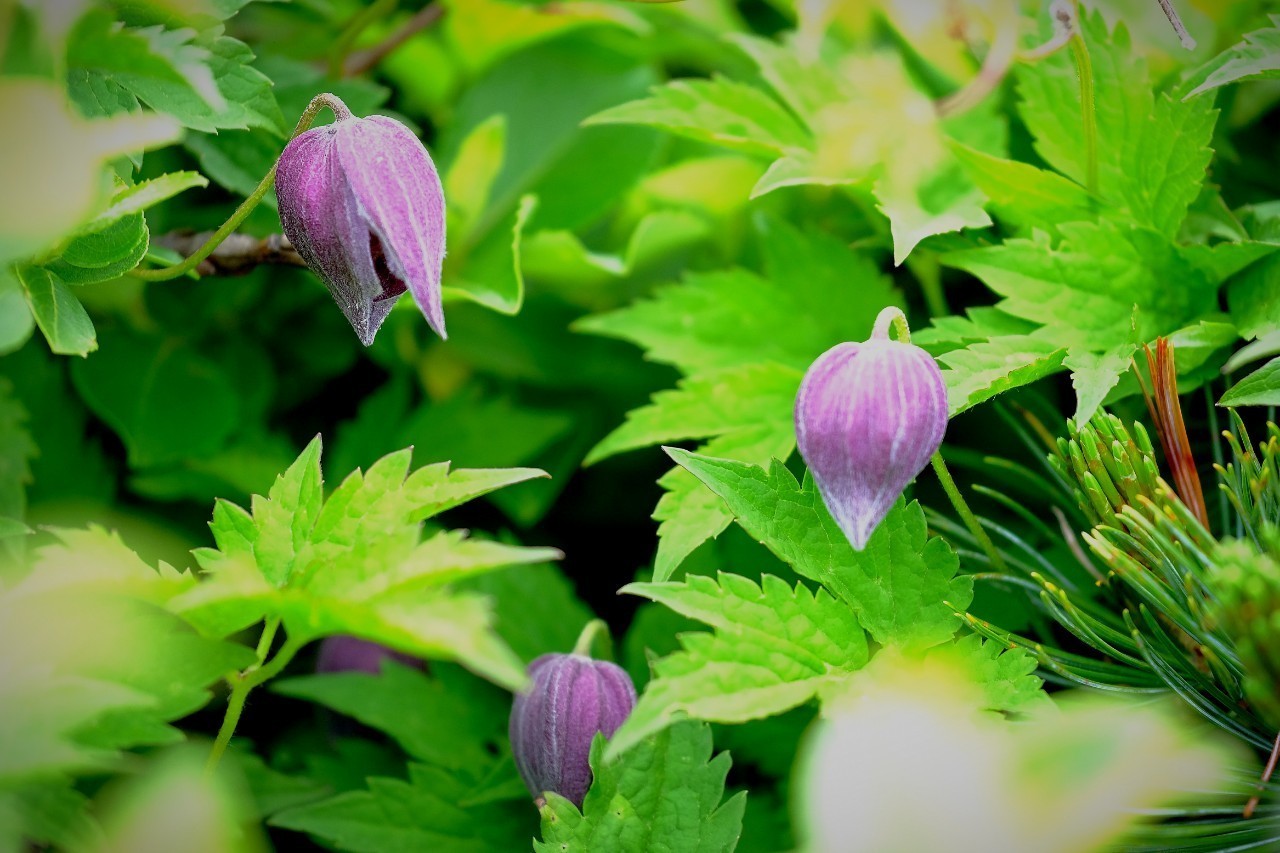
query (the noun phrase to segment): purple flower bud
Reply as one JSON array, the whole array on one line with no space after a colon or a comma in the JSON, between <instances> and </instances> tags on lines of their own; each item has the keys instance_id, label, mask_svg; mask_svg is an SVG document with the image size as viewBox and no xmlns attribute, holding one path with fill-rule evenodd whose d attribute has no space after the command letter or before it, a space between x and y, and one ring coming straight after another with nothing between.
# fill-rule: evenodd
<instances>
[{"instance_id":1,"label":"purple flower bud","mask_svg":"<svg viewBox=\"0 0 1280 853\"><path fill-rule=\"evenodd\" d=\"M918 346L889 339L889 325L901 312L891 307L881 312L868 342L838 344L814 361L802 381L795 406L796 441L829 511L856 550L861 550L904 489L922 470L941 444L948 420L947 395L942 375L934 359Z\"/></svg>"},{"instance_id":2,"label":"purple flower bud","mask_svg":"<svg viewBox=\"0 0 1280 853\"><path fill-rule=\"evenodd\" d=\"M410 667L421 667L421 661L410 656L393 650L374 642L350 636L331 636L322 641L317 657L316 668L317 673L360 672L376 675L380 673L383 661L388 658Z\"/></svg>"},{"instance_id":3,"label":"purple flower bud","mask_svg":"<svg viewBox=\"0 0 1280 853\"><path fill-rule=\"evenodd\" d=\"M283 232L311 269L322 279L360 339L367 347L398 298L408 289L430 325L443 339L446 335L441 296L441 272L445 249L445 204L441 183L431 157L416 136L399 122L384 116L353 118L339 102L333 105L339 120L330 125L311 129L291 140L280 157L276 181Z\"/></svg>"},{"instance_id":4,"label":"purple flower bud","mask_svg":"<svg viewBox=\"0 0 1280 853\"><path fill-rule=\"evenodd\" d=\"M541 655L529 665L528 671L533 683L528 692L516 694L510 718L509 731L515 761L525 784L537 800L544 791L553 791L580 806L590 785L592 777L588 761L591 742L598 731L610 737L629 715L636 702L635 688L628 674L617 665L576 654L552 654Z\"/></svg>"}]
</instances>

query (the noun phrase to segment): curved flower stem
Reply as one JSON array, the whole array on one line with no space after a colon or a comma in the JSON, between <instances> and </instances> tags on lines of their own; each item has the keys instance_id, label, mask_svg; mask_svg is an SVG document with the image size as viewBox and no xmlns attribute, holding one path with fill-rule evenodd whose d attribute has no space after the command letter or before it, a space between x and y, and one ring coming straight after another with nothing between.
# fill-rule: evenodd
<instances>
[{"instance_id":1,"label":"curved flower stem","mask_svg":"<svg viewBox=\"0 0 1280 853\"><path fill-rule=\"evenodd\" d=\"M134 277L150 281L162 281L176 278L192 271L206 258L232 233L239 227L271 188L275 179L278 163L278 158L254 190L235 211L198 250L177 264L154 269L135 269L129 273ZM314 97L303 113L290 137L290 141L309 128L320 109L329 108L339 121L352 118L351 112L337 96L326 92Z\"/></svg>"},{"instance_id":2,"label":"curved flower stem","mask_svg":"<svg viewBox=\"0 0 1280 853\"><path fill-rule=\"evenodd\" d=\"M1072 56L1079 77L1086 164L1086 189L1095 196L1098 190L1098 146L1093 76L1091 61L1086 44L1081 34L1077 31L1072 34L1069 41Z\"/></svg>"},{"instance_id":3,"label":"curved flower stem","mask_svg":"<svg viewBox=\"0 0 1280 853\"><path fill-rule=\"evenodd\" d=\"M601 619L593 619L584 626L572 650L572 654L582 656L591 657L591 650L599 638L606 652L606 657L611 657L611 640L606 622Z\"/></svg>"},{"instance_id":4,"label":"curved flower stem","mask_svg":"<svg viewBox=\"0 0 1280 853\"><path fill-rule=\"evenodd\" d=\"M888 340L891 326L898 341L904 343L910 343L910 330L904 312L896 306L890 305L881 310L874 322L871 338L884 340Z\"/></svg>"},{"instance_id":5,"label":"curved flower stem","mask_svg":"<svg viewBox=\"0 0 1280 853\"><path fill-rule=\"evenodd\" d=\"M993 568L1002 573L1009 573L1009 568L961 494L945 463L940 450L931 457L931 463L945 492L967 528L987 556Z\"/></svg>"},{"instance_id":6,"label":"curved flower stem","mask_svg":"<svg viewBox=\"0 0 1280 853\"><path fill-rule=\"evenodd\" d=\"M306 643L290 636L277 653L269 662L251 667L233 678L233 684L224 718L206 763L205 771L210 774L217 766L228 746L237 726L249 694L254 688L279 674ZM268 621L263 633L264 641L274 635L279 620ZM258 650L260 657L265 655L269 643L260 642Z\"/></svg>"}]
</instances>

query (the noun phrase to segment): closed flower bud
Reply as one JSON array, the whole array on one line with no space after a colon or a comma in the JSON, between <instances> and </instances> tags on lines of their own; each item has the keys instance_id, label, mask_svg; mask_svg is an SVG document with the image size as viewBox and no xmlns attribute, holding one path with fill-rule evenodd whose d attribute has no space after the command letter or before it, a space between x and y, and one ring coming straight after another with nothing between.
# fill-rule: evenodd
<instances>
[{"instance_id":1,"label":"closed flower bud","mask_svg":"<svg viewBox=\"0 0 1280 853\"><path fill-rule=\"evenodd\" d=\"M589 764L590 746L597 731L610 737L629 715L636 702L636 693L630 677L617 665L576 654L546 654L534 660L527 668L533 683L529 690L516 695L511 713L509 731L514 757L521 776L535 799L541 799L543 792L552 791L580 806L592 780Z\"/></svg>"},{"instance_id":2,"label":"closed flower bud","mask_svg":"<svg viewBox=\"0 0 1280 853\"><path fill-rule=\"evenodd\" d=\"M322 280L366 347L400 296L408 290L435 332L445 338L440 276L445 250L445 213L443 189L431 157L416 136L402 124L383 115L355 119L335 97L324 96L339 120L302 133L287 145L279 160L276 183L283 232L308 265Z\"/></svg>"},{"instance_id":3,"label":"closed flower bud","mask_svg":"<svg viewBox=\"0 0 1280 853\"><path fill-rule=\"evenodd\" d=\"M796 442L827 508L856 550L861 550L907 485L919 474L942 443L948 417L947 394L941 373L934 359L918 346L889 339L889 324L902 313L892 306L881 312L868 342L839 344L814 361L802 381L795 407Z\"/></svg>"},{"instance_id":4,"label":"closed flower bud","mask_svg":"<svg viewBox=\"0 0 1280 853\"><path fill-rule=\"evenodd\" d=\"M350 636L333 636L324 639L321 644L316 661L316 672L321 673L358 672L379 675L384 660L390 659L409 667L421 667L421 661L373 642Z\"/></svg>"}]
</instances>

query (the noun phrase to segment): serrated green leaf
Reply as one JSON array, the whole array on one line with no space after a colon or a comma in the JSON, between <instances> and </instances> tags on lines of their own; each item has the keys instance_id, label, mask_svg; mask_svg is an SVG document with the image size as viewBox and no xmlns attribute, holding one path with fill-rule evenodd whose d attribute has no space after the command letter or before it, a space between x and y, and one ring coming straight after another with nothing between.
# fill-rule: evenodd
<instances>
[{"instance_id":1,"label":"serrated green leaf","mask_svg":"<svg viewBox=\"0 0 1280 853\"><path fill-rule=\"evenodd\" d=\"M459 589L484 595L492 602L495 630L522 660L528 662L545 653L570 651L585 625L594 618L594 614L577 596L572 581L554 564L509 567L472 576L457 584ZM529 619L531 606L543 613L555 613L555 619Z\"/></svg>"},{"instance_id":2,"label":"serrated green leaf","mask_svg":"<svg viewBox=\"0 0 1280 853\"><path fill-rule=\"evenodd\" d=\"M268 824L311 834L341 850L357 853L380 853L391 850L417 850L447 853L486 853L497 850L516 850L527 844L535 826L533 807L517 808L506 802L464 805L473 791L469 781L441 769L410 764L408 781L376 777L368 779L368 791L352 791L315 803L284 810L271 817Z\"/></svg>"},{"instance_id":3,"label":"serrated green leaf","mask_svg":"<svg viewBox=\"0 0 1280 853\"><path fill-rule=\"evenodd\" d=\"M209 53L208 65L225 104L216 117L217 127L243 129L251 127L263 128L280 138L284 138L289 128L273 93L273 84L270 78L251 66L255 56L246 44L228 36L219 35L213 38L202 38L202 43Z\"/></svg>"},{"instance_id":4,"label":"serrated green leaf","mask_svg":"<svg viewBox=\"0 0 1280 853\"><path fill-rule=\"evenodd\" d=\"M640 595L715 628L715 634L695 633L680 635L684 649L655 663L655 674L630 717L612 737L607 756L616 756L684 714L710 722L737 723L778 714L814 698L831 680L838 680L867 663L867 640L847 604L821 589L815 594L802 585L792 588L775 576L765 575L760 586L739 575L720 573L718 580L693 574L683 583L639 583L626 586L620 591Z\"/></svg>"},{"instance_id":5,"label":"serrated green leaf","mask_svg":"<svg viewBox=\"0 0 1280 853\"><path fill-rule=\"evenodd\" d=\"M1145 61L1132 47L1127 29L1121 23L1111 33L1100 11L1083 14L1081 27L1093 69L1098 161L1098 192L1101 198L1136 221L1168 237L1175 236L1189 206L1199 193L1212 152L1208 147L1218 115L1209 97L1185 102L1155 92ZM1061 51L1047 59L1018 66L1019 112L1034 137L1037 152L1053 167L1082 186L1086 180L1085 150L1078 78L1069 51Z\"/></svg>"},{"instance_id":6,"label":"serrated green leaf","mask_svg":"<svg viewBox=\"0 0 1280 853\"><path fill-rule=\"evenodd\" d=\"M1038 228L1052 233L1060 222L1092 219L1095 206L1086 190L1061 175L1019 161L1000 158L953 141L950 148L964 167L969 176L990 201L1002 219L1030 228Z\"/></svg>"},{"instance_id":7,"label":"serrated green leaf","mask_svg":"<svg viewBox=\"0 0 1280 853\"><path fill-rule=\"evenodd\" d=\"M997 307L1009 313L1044 325L1044 338L1060 345L1103 351L1130 341L1136 306L1137 338L1144 341L1171 332L1217 309L1216 290L1204 274L1185 261L1171 241L1150 229L1126 227L1106 222L1097 224L1080 222L1061 224L1062 239L1056 245L1041 231L1031 239L1011 239L997 246L953 252L942 256L942 263L971 272L1004 298Z\"/></svg>"},{"instance_id":8,"label":"serrated green leaf","mask_svg":"<svg viewBox=\"0 0 1280 853\"><path fill-rule=\"evenodd\" d=\"M798 371L768 362L700 374L680 382L675 390L655 393L650 405L630 411L625 422L594 447L584 463L588 465L618 453L662 443L695 438L706 438L770 422L780 422L780 431L785 431L789 413L802 377Z\"/></svg>"},{"instance_id":9,"label":"serrated green leaf","mask_svg":"<svg viewBox=\"0 0 1280 853\"><path fill-rule=\"evenodd\" d=\"M983 709L1010 716L1034 715L1052 708L1052 702L1043 689L1043 680L1035 675L1039 662L1024 649L1010 649L972 634L929 650L925 660L932 662L943 661L948 665L965 670L974 686L983 692Z\"/></svg>"},{"instance_id":10,"label":"serrated green leaf","mask_svg":"<svg viewBox=\"0 0 1280 853\"><path fill-rule=\"evenodd\" d=\"M1098 409L1107 395L1116 385L1120 377L1128 368L1133 354L1138 347L1130 342L1100 353L1071 350L1061 363L1072 372L1072 383L1076 391L1077 405L1072 419L1078 424L1087 423Z\"/></svg>"},{"instance_id":11,"label":"serrated green leaf","mask_svg":"<svg viewBox=\"0 0 1280 853\"><path fill-rule=\"evenodd\" d=\"M83 306L77 298L55 274L43 268L29 267L18 270L17 274L22 284L30 312L44 335L52 352L62 355L85 355L99 348L93 324Z\"/></svg>"},{"instance_id":12,"label":"serrated green leaf","mask_svg":"<svg viewBox=\"0 0 1280 853\"><path fill-rule=\"evenodd\" d=\"M776 460L769 471L753 465L707 457L669 447L668 454L724 500L741 526L801 575L821 583L852 607L863 627L878 643L921 649L950 639L959 626L951 608L964 609L972 598L972 579L957 575L958 559L943 538L927 538L923 513L918 503L898 504L873 533L864 550L855 552L828 512L812 482L802 485Z\"/></svg>"},{"instance_id":13,"label":"serrated green leaf","mask_svg":"<svg viewBox=\"0 0 1280 853\"><path fill-rule=\"evenodd\" d=\"M129 187L122 187L117 192L106 209L85 225L82 230L86 233L98 232L123 218L139 213L188 189L207 186L209 181L197 172L180 171L164 174Z\"/></svg>"},{"instance_id":14,"label":"serrated green leaf","mask_svg":"<svg viewBox=\"0 0 1280 853\"><path fill-rule=\"evenodd\" d=\"M949 412L952 417L999 394L1052 374L1061 369L1068 350L1034 335L1018 334L1000 336L941 354L938 359L944 366L942 373L947 390Z\"/></svg>"},{"instance_id":15,"label":"serrated green leaf","mask_svg":"<svg viewBox=\"0 0 1280 853\"><path fill-rule=\"evenodd\" d=\"M1270 19L1272 26L1245 34L1242 40L1209 61L1190 75L1193 80L1203 79L1184 99L1190 99L1202 93L1228 84L1246 80L1273 79L1280 77L1280 16L1272 15Z\"/></svg>"},{"instance_id":16,"label":"serrated green leaf","mask_svg":"<svg viewBox=\"0 0 1280 853\"><path fill-rule=\"evenodd\" d=\"M89 407L122 437L132 465L143 467L213 453L221 448L238 423L239 399L231 379L213 363L180 342L118 331L103 335L103 348L94 358L74 363L71 376L78 391Z\"/></svg>"},{"instance_id":17,"label":"serrated green leaf","mask_svg":"<svg viewBox=\"0 0 1280 853\"><path fill-rule=\"evenodd\" d=\"M666 729L612 760L604 759L604 738L593 743L591 761L594 779L580 810L562 797L551 793L542 811L542 839L533 843L536 853L592 853L603 850L664 850L673 853L728 853L736 847L742 828L745 793L740 793L723 802L724 782L731 762L726 752L711 759L712 741L709 726L688 720Z\"/></svg>"},{"instance_id":18,"label":"serrated green leaf","mask_svg":"<svg viewBox=\"0 0 1280 853\"><path fill-rule=\"evenodd\" d=\"M780 44L757 36L732 32L727 39L748 55L758 68L763 78L777 94L779 98L811 126L815 118L827 105L844 100L848 94L847 84L828 66L797 48L794 42Z\"/></svg>"},{"instance_id":19,"label":"serrated green leaf","mask_svg":"<svg viewBox=\"0 0 1280 853\"><path fill-rule=\"evenodd\" d=\"M794 148L805 148L812 143L806 130L776 101L755 87L719 77L706 80L675 80L653 89L649 97L610 108L587 119L585 124L642 124L661 128L689 138L752 154L779 156Z\"/></svg>"},{"instance_id":20,"label":"serrated green leaf","mask_svg":"<svg viewBox=\"0 0 1280 853\"><path fill-rule=\"evenodd\" d=\"M1252 405L1280 405L1280 357L1270 361L1250 374L1227 391L1218 402L1218 405L1228 407Z\"/></svg>"}]
</instances>

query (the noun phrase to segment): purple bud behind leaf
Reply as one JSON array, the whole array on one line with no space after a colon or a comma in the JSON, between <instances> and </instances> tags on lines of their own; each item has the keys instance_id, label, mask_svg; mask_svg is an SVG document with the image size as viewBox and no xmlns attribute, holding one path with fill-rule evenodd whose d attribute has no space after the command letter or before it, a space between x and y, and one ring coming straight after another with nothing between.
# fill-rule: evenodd
<instances>
[{"instance_id":1,"label":"purple bud behind leaf","mask_svg":"<svg viewBox=\"0 0 1280 853\"><path fill-rule=\"evenodd\" d=\"M380 673L383 662L390 659L410 667L421 667L421 661L408 655L395 651L377 643L350 636L340 636L326 637L322 642L317 656L316 669L318 673L359 672L376 675Z\"/></svg>"},{"instance_id":2,"label":"purple bud behind leaf","mask_svg":"<svg viewBox=\"0 0 1280 853\"><path fill-rule=\"evenodd\" d=\"M941 445L948 420L947 394L943 378L934 358L918 346L889 339L889 325L894 315L901 316L896 307L883 311L868 342L838 344L813 362L802 381L795 407L796 442L828 510L855 549L860 551L908 484L920 473Z\"/></svg>"},{"instance_id":3,"label":"purple bud behind leaf","mask_svg":"<svg viewBox=\"0 0 1280 853\"><path fill-rule=\"evenodd\" d=\"M445 201L439 176L427 150L407 127L385 116L349 117L302 133L287 145L279 160L276 183L281 221L286 236L311 269L321 278L362 342L367 347L399 297L408 290L433 329L445 338L441 290L442 265L445 252Z\"/></svg>"},{"instance_id":4,"label":"purple bud behind leaf","mask_svg":"<svg viewBox=\"0 0 1280 853\"><path fill-rule=\"evenodd\" d=\"M516 695L511 712L509 731L514 757L521 776L534 798L540 798L543 792L552 791L580 806L592 780L589 759L591 743L597 731L609 737L620 727L634 707L636 700L635 688L628 674L615 664L575 654L553 654L539 656L527 668L533 684L528 691Z\"/></svg>"}]
</instances>

